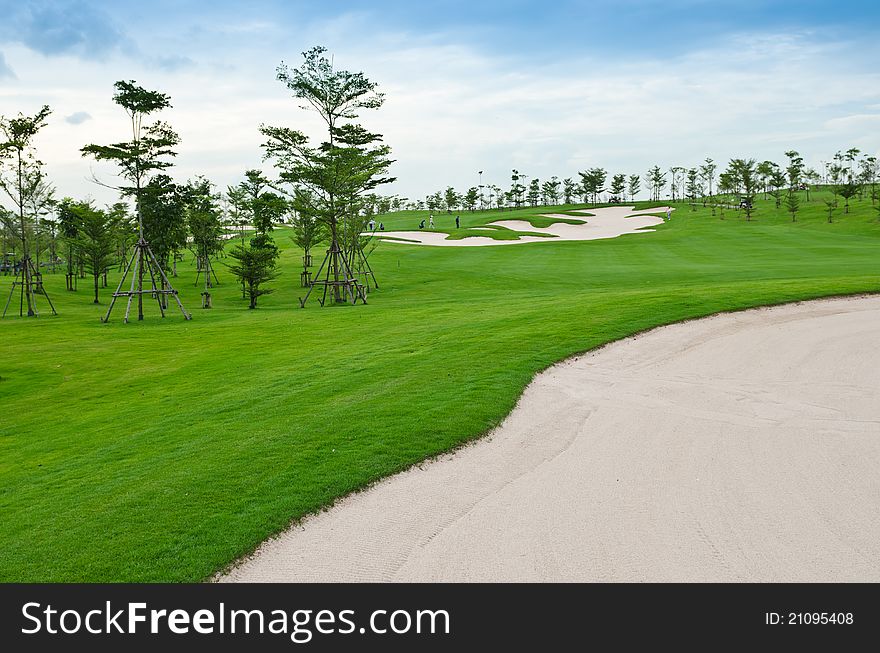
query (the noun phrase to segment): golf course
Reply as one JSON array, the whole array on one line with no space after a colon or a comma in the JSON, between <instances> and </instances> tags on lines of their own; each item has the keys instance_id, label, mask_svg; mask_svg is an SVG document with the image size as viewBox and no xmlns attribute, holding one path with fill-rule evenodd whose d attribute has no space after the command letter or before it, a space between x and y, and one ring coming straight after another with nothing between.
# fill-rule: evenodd
<instances>
[{"instance_id":1,"label":"golf course","mask_svg":"<svg viewBox=\"0 0 880 653\"><path fill-rule=\"evenodd\" d=\"M366 304L299 308L301 256L288 227L278 225L271 233L280 252L278 277L253 311L222 256L216 260L212 310L201 309L195 258L188 252L172 280L193 320L171 309L163 320L146 296L144 321L125 325L119 316L101 323L121 271L114 267L96 305L86 278L75 292L66 290L64 272L43 274L43 283L59 314L53 317L38 294L39 319L0 319L0 580L7 582L191 582L208 580L288 526L379 480L482 437L506 418L535 374L564 359L653 328L718 313L833 296L880 292L880 215L867 195L836 211L831 223L823 200L832 194L820 187L802 198L797 218L758 194L750 220L733 207L719 212L700 202L634 202L638 210L672 206L672 218L650 227L652 231L584 241L545 238L519 246L429 247L404 242L382 241L368 257L380 288L369 291ZM485 227L498 220L516 220L544 229L567 217L576 225L591 206L582 204L461 212L461 229L455 230L454 213L434 213L437 232L504 240L512 237L508 230ZM387 231L413 232L429 212L409 210L379 216ZM0 275L4 303L13 277ZM326 244L312 250L319 260Z\"/></svg>"}]
</instances>

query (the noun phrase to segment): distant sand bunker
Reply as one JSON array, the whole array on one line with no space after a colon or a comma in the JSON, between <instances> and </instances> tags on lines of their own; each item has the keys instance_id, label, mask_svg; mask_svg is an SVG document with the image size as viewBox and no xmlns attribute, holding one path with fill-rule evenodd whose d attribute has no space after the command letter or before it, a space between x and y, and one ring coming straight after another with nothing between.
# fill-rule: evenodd
<instances>
[{"instance_id":1,"label":"distant sand bunker","mask_svg":"<svg viewBox=\"0 0 880 653\"><path fill-rule=\"evenodd\" d=\"M436 246L449 246L458 247L508 245L538 242L581 241L612 238L631 233L647 233L655 230L646 228L663 223L661 215L667 211L668 207L657 207L649 209L637 210L632 206L623 206L570 211L584 216L585 224L556 223L544 228L534 227L526 220L500 220L489 223L515 231L542 234L534 236L525 235L509 240L498 240L483 236L471 236L459 239L450 239L446 233L426 231L395 231L383 232L377 236L390 242ZM572 219L573 215L553 214L542 214L542 217Z\"/></svg>"}]
</instances>

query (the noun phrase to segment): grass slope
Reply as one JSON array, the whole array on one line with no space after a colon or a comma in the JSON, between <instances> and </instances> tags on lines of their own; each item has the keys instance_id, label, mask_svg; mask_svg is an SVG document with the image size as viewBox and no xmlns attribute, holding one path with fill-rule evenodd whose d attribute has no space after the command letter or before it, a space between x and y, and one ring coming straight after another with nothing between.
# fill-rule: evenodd
<instances>
[{"instance_id":1,"label":"grass slope","mask_svg":"<svg viewBox=\"0 0 880 653\"><path fill-rule=\"evenodd\" d=\"M683 206L655 233L600 241L480 248L443 248L384 243L371 258L382 286L367 306L297 309L299 255L285 230L276 231L284 272L257 311L249 311L222 265L213 310L200 310L192 261L182 265L176 283L195 318L187 323L173 311L162 321L151 305L144 323L121 324L121 310L109 325L98 321L107 304L92 305L86 280L77 293L65 292L63 274L45 276L61 316L0 320L0 581L192 581L204 579L295 519L371 482L485 433L507 414L534 373L563 358L650 327L725 310L880 289L880 225L867 200L829 225L820 200L803 208L798 223L761 201L753 223L728 210L724 220ZM465 227L571 208L461 214ZM423 214L382 216L387 229L411 229ZM12 278L0 277L4 298Z\"/></svg>"}]
</instances>

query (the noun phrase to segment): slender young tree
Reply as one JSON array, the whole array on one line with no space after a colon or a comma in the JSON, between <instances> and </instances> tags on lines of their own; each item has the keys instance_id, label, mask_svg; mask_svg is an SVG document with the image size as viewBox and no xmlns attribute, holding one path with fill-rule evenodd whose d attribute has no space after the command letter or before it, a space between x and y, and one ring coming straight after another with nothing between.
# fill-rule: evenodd
<instances>
[{"instance_id":1,"label":"slender young tree","mask_svg":"<svg viewBox=\"0 0 880 653\"><path fill-rule=\"evenodd\" d=\"M756 163L755 159L734 159L730 161L728 170L734 183L738 186L741 191L741 204L744 209L747 221L750 221L754 211L754 205L755 195L758 189L759 179L756 170Z\"/></svg>"},{"instance_id":2,"label":"slender young tree","mask_svg":"<svg viewBox=\"0 0 880 653\"><path fill-rule=\"evenodd\" d=\"M824 199L823 201L826 207L827 213L827 222L832 224L833 220L833 215L838 205L837 199L831 198L833 199Z\"/></svg>"},{"instance_id":3,"label":"slender young tree","mask_svg":"<svg viewBox=\"0 0 880 653\"><path fill-rule=\"evenodd\" d=\"M686 190L688 198L690 201L693 211L696 211L697 198L703 193L703 189L700 178L700 172L698 168L692 168L687 170L687 185Z\"/></svg>"},{"instance_id":4,"label":"slender young tree","mask_svg":"<svg viewBox=\"0 0 880 653\"><path fill-rule=\"evenodd\" d=\"M669 168L670 180L670 186L672 197L672 201L675 202L677 198L677 189L680 185L684 186L684 182L686 178L687 170L686 168L679 166L674 166ZM684 195L684 190L678 195L678 199L682 199Z\"/></svg>"},{"instance_id":5,"label":"slender young tree","mask_svg":"<svg viewBox=\"0 0 880 653\"><path fill-rule=\"evenodd\" d=\"M249 309L256 309L258 298L271 293L275 290L264 285L277 277L277 254L267 247L248 244L238 244L232 250L229 255L237 262L228 266L233 275L237 277L244 285L249 303Z\"/></svg>"},{"instance_id":6,"label":"slender young tree","mask_svg":"<svg viewBox=\"0 0 880 653\"><path fill-rule=\"evenodd\" d=\"M781 206L782 196L782 192L786 185L787 181L785 173L780 169L778 165L774 164L772 172L767 182L770 189L770 193L775 201L775 206L778 210Z\"/></svg>"},{"instance_id":7,"label":"slender young tree","mask_svg":"<svg viewBox=\"0 0 880 653\"><path fill-rule=\"evenodd\" d=\"M54 315L56 312L48 295L42 287L40 272L31 259L29 240L34 229L33 211L39 211L41 203L46 201L45 189L46 185L42 163L36 156L32 140L46 124L51 111L47 105L33 116L20 115L10 119L0 116L0 132L5 140L0 141L0 187L14 204L18 214L17 236L20 243L22 258L18 266L18 274L13 284L3 312L4 317L17 286L20 290L19 315L33 317L38 315L36 300L37 294L42 294L46 299Z\"/></svg>"},{"instance_id":8,"label":"slender young tree","mask_svg":"<svg viewBox=\"0 0 880 653\"><path fill-rule=\"evenodd\" d=\"M877 188L878 166L878 159L874 156L866 156L860 163L862 174L863 183L865 187L870 187L870 198L873 206L877 199Z\"/></svg>"},{"instance_id":9,"label":"slender young tree","mask_svg":"<svg viewBox=\"0 0 880 653\"><path fill-rule=\"evenodd\" d=\"M200 274L204 274L202 297L202 308L212 308L212 290L215 281L219 283L211 260L223 249L221 212L217 201L218 197L209 181L203 177L199 177L187 183L185 210L187 225L190 233L197 262L197 270L196 285Z\"/></svg>"},{"instance_id":10,"label":"slender young tree","mask_svg":"<svg viewBox=\"0 0 880 653\"><path fill-rule=\"evenodd\" d=\"M475 211L477 206L480 201L480 195L478 187L470 187L462 198L465 209L471 212Z\"/></svg>"},{"instance_id":11,"label":"slender young tree","mask_svg":"<svg viewBox=\"0 0 880 653\"><path fill-rule=\"evenodd\" d=\"M767 199L767 195L770 187L770 180L776 167L776 163L766 160L756 165L755 170L756 183L759 184L760 188L764 194L764 199Z\"/></svg>"},{"instance_id":12,"label":"slender young tree","mask_svg":"<svg viewBox=\"0 0 880 653\"><path fill-rule=\"evenodd\" d=\"M113 218L105 212L95 208L90 203L75 203L69 206L77 221L76 235L71 239L72 247L83 264L85 269L93 278L94 299L92 303L99 304L99 281L102 276L114 262L114 249Z\"/></svg>"},{"instance_id":13,"label":"slender young tree","mask_svg":"<svg viewBox=\"0 0 880 653\"><path fill-rule=\"evenodd\" d=\"M640 190L641 183L641 179L638 174L634 174L629 176L628 181L628 190L630 197L631 202L635 201L635 196Z\"/></svg>"},{"instance_id":14,"label":"slender young tree","mask_svg":"<svg viewBox=\"0 0 880 653\"><path fill-rule=\"evenodd\" d=\"M797 215L800 205L800 200L798 195L804 176L804 164L803 159L798 152L794 150L785 152L785 156L790 160L786 169L786 174L788 189L786 200L786 209L791 215L793 223L797 220Z\"/></svg>"},{"instance_id":15,"label":"slender young tree","mask_svg":"<svg viewBox=\"0 0 880 653\"><path fill-rule=\"evenodd\" d=\"M652 200L659 201L662 191L665 187L668 179L659 166L654 166L647 172L646 181L651 194Z\"/></svg>"},{"instance_id":16,"label":"slender young tree","mask_svg":"<svg viewBox=\"0 0 880 653\"><path fill-rule=\"evenodd\" d=\"M544 197L544 203L549 205L550 204L555 205L559 203L560 191L561 182L557 176L553 176L542 184L542 193Z\"/></svg>"},{"instance_id":17,"label":"slender young tree","mask_svg":"<svg viewBox=\"0 0 880 653\"><path fill-rule=\"evenodd\" d=\"M717 166L712 159L707 157L704 162L700 167L700 173L708 188L708 198L711 203L713 194L713 187ZM703 204L705 207L705 200ZM713 206L713 212L714 210L714 204Z\"/></svg>"},{"instance_id":18,"label":"slender young tree","mask_svg":"<svg viewBox=\"0 0 880 653\"><path fill-rule=\"evenodd\" d=\"M607 171L599 167L595 167L583 172L579 172L581 179L581 188L585 197L585 201L589 197L591 202L595 204L598 200L599 194L605 191L604 187L607 176Z\"/></svg>"},{"instance_id":19,"label":"slender young tree","mask_svg":"<svg viewBox=\"0 0 880 653\"><path fill-rule=\"evenodd\" d=\"M450 186L446 188L443 198L447 213L453 212L459 205L460 201L460 197L453 187Z\"/></svg>"},{"instance_id":20,"label":"slender young tree","mask_svg":"<svg viewBox=\"0 0 880 653\"><path fill-rule=\"evenodd\" d=\"M303 250L303 271L307 273L312 264L311 250L318 243L322 241L326 238L326 225L315 216L305 212L297 212L292 221L293 233L293 239L296 245ZM310 280L307 274L302 276L302 280L304 285Z\"/></svg>"},{"instance_id":21,"label":"slender young tree","mask_svg":"<svg viewBox=\"0 0 880 653\"><path fill-rule=\"evenodd\" d=\"M797 221L797 214L799 210L800 204L799 196L796 193L788 192L785 199L786 209L791 216L792 223Z\"/></svg>"},{"instance_id":22,"label":"slender young tree","mask_svg":"<svg viewBox=\"0 0 880 653\"><path fill-rule=\"evenodd\" d=\"M568 205L572 203L573 198L577 192L577 187L574 181L570 178L565 178L562 182L563 194L563 198L564 204Z\"/></svg>"},{"instance_id":23,"label":"slender young tree","mask_svg":"<svg viewBox=\"0 0 880 653\"><path fill-rule=\"evenodd\" d=\"M623 196L626 189L626 174L617 174L613 176L610 191L613 197L619 200L624 199Z\"/></svg>"},{"instance_id":24,"label":"slender young tree","mask_svg":"<svg viewBox=\"0 0 880 653\"><path fill-rule=\"evenodd\" d=\"M511 202L515 208L519 208L522 203L522 196L526 189L524 185L518 182L523 177L518 170L514 169L513 168L511 176L511 187L508 194L511 199Z\"/></svg>"},{"instance_id":25,"label":"slender young tree","mask_svg":"<svg viewBox=\"0 0 880 653\"><path fill-rule=\"evenodd\" d=\"M541 194L541 186L538 178L534 178L529 182L527 199L532 207L537 207Z\"/></svg>"},{"instance_id":26,"label":"slender young tree","mask_svg":"<svg viewBox=\"0 0 880 653\"><path fill-rule=\"evenodd\" d=\"M119 81L114 84L116 91L112 99L125 111L130 120L132 140L105 145L90 144L81 148L82 155L109 162L119 167L121 176L128 184L116 188L125 197L134 198L138 230L138 238L132 255L124 271L104 319L108 322L117 297L128 297L124 322L128 322L132 301L137 296L138 321L143 320L143 299L145 294L156 298L162 317L164 317L164 300L169 295L173 296L185 319L191 319L182 304L176 291L169 282L162 265L158 262L148 241L144 228L143 212L144 188L154 174L162 172L173 165L169 159L177 155L173 149L181 140L168 124L160 121L145 125L145 120L152 114L171 107L169 95L156 91L151 91L139 86L133 81ZM145 274L150 276L150 287L144 288ZM131 282L129 289L124 291L124 285L130 274Z\"/></svg>"}]
</instances>

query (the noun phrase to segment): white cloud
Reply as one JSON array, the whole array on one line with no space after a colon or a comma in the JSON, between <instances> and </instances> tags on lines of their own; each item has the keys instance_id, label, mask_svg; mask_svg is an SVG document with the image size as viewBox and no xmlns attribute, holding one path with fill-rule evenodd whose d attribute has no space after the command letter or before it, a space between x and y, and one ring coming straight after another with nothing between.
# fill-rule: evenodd
<instances>
[{"instance_id":1,"label":"white cloud","mask_svg":"<svg viewBox=\"0 0 880 653\"><path fill-rule=\"evenodd\" d=\"M13 71L8 65L5 60L4 54L0 51L0 79L7 78L15 78L15 74Z\"/></svg>"},{"instance_id":2,"label":"white cloud","mask_svg":"<svg viewBox=\"0 0 880 653\"><path fill-rule=\"evenodd\" d=\"M87 112L82 111L78 111L74 113L69 115L64 118L65 122L72 125L78 125L92 119L92 116Z\"/></svg>"},{"instance_id":3,"label":"white cloud","mask_svg":"<svg viewBox=\"0 0 880 653\"><path fill-rule=\"evenodd\" d=\"M461 189L477 183L477 170L484 170L483 182L508 186L511 167L532 177L573 176L586 167L600 165L612 172L643 173L651 164L693 166L709 155L721 163L734 156L781 159L785 149L798 148L812 163L853 145L869 153L880 150L875 111L880 101L880 73L851 66L850 46L805 34L736 35L714 47L672 59L600 60L573 57L540 66L516 55L492 56L447 34L422 35L366 31L356 15L305 27L296 39L263 23L205 27L211 38L219 29L230 36L219 48L195 52L179 43L180 51L163 46L163 51L187 65L156 68L156 59L116 57L96 61L64 56L48 59L19 45L7 50L20 78L0 89L3 111L33 111L46 102L61 116L86 110L95 118L74 128L57 120L39 137L40 152L62 194L80 196L90 193L106 202L113 199L105 190L87 182L90 165L77 152L84 143L127 138L125 116L111 101L113 81L127 78L171 94L174 107L163 115L183 136L175 174L182 179L202 172L223 186L237 181L246 169L261 165L259 123L295 126L319 134L319 119L300 110L285 88L275 80L275 66L283 59L295 66L301 51L320 41L328 44L339 67L365 71L388 94L385 107L362 116L368 127L384 134L396 160L394 192L415 198L451 184ZM192 36L194 47L205 48L199 35ZM96 173L109 176L112 171L95 165Z\"/></svg>"}]
</instances>

